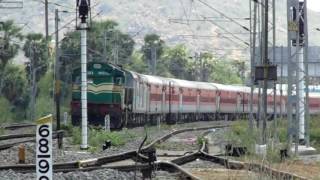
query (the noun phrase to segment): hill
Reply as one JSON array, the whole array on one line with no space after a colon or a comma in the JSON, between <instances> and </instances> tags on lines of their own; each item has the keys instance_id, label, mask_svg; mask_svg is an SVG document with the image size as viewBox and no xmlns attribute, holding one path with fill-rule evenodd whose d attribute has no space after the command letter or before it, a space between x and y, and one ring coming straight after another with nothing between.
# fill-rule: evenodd
<instances>
[{"instance_id":1,"label":"hill","mask_svg":"<svg viewBox=\"0 0 320 180\"><path fill-rule=\"evenodd\" d=\"M144 35L151 33L158 33L170 45L184 43L189 47L191 51L211 51L219 57L227 56L230 59L248 59L249 50L245 42L249 42L249 38L248 31L242 28L239 24L249 28L249 21L244 19L249 17L249 0L167 0L158 0L154 1L146 0L93 0L93 13L94 20L99 21L106 19L113 19L119 23L121 30L127 32L133 36L136 42L138 48L142 44ZM31 31L44 33L44 5L42 0L29 0L24 2L24 8L18 11L4 10L4 16L0 19L15 19L24 29L27 32ZM277 0L277 19L277 45L286 45L286 0ZM66 10L74 12L74 0L57 0L55 1L50 1L49 12L50 33L54 32L54 9ZM315 30L320 21L315 12L309 10L309 19L310 45L316 45L320 38L320 33ZM60 13L61 26L76 17L74 13ZM234 19L237 23L226 21L220 12L229 17ZM74 22L66 27L63 31L73 30L75 27ZM102 14L96 15L100 10Z\"/></svg>"}]
</instances>

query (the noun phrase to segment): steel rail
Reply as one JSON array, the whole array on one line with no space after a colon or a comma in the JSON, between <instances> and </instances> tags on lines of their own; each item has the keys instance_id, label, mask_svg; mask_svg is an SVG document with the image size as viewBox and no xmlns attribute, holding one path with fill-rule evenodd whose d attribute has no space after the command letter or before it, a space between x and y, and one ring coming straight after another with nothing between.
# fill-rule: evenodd
<instances>
[{"instance_id":1,"label":"steel rail","mask_svg":"<svg viewBox=\"0 0 320 180\"><path fill-rule=\"evenodd\" d=\"M0 140L9 140L23 138L27 138L29 139L22 140L15 142L11 142L4 144L0 145L0 151L3 150L7 149L22 143L30 142L34 142L36 141L35 136L37 135L33 134L18 134L16 135L8 135L0 136ZM54 132L52 138L57 140L59 132L60 133L64 131L60 131L58 132Z\"/></svg>"},{"instance_id":2,"label":"steel rail","mask_svg":"<svg viewBox=\"0 0 320 180\"><path fill-rule=\"evenodd\" d=\"M37 125L33 124L13 124L9 125L1 126L0 128L11 130L13 130L23 128L30 127L34 127Z\"/></svg>"}]
</instances>

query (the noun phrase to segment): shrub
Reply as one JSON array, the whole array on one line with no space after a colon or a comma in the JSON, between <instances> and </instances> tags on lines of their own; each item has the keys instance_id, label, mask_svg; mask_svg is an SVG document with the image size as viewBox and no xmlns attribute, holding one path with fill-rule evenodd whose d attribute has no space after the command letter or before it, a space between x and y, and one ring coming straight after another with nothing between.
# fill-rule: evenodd
<instances>
[{"instance_id":1,"label":"shrub","mask_svg":"<svg viewBox=\"0 0 320 180\"><path fill-rule=\"evenodd\" d=\"M114 146L119 146L123 145L130 140L135 138L136 137L134 134L130 133L126 130L123 131L107 132L101 129L88 128L88 142L90 146L90 151L96 151L97 149L101 149L102 145L106 142L104 141L110 140L113 147ZM79 127L65 126L64 125L64 129L66 129L72 136L72 143L75 144L80 144L81 142L81 130Z\"/></svg>"},{"instance_id":2,"label":"shrub","mask_svg":"<svg viewBox=\"0 0 320 180\"><path fill-rule=\"evenodd\" d=\"M11 106L9 102L4 98L0 97L0 123L5 123L12 122L13 118L13 114L11 112L11 108L10 108Z\"/></svg>"}]
</instances>

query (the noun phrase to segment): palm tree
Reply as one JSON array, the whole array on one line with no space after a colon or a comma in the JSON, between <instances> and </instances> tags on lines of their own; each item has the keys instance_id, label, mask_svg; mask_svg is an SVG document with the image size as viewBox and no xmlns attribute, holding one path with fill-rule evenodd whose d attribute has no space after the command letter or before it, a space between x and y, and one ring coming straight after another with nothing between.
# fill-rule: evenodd
<instances>
[{"instance_id":1,"label":"palm tree","mask_svg":"<svg viewBox=\"0 0 320 180\"><path fill-rule=\"evenodd\" d=\"M0 93L2 92L4 71L8 63L11 59L17 55L19 47L20 42L23 38L22 34L21 33L21 28L17 27L12 20L7 20L9 21L2 22L0 25Z\"/></svg>"}]
</instances>

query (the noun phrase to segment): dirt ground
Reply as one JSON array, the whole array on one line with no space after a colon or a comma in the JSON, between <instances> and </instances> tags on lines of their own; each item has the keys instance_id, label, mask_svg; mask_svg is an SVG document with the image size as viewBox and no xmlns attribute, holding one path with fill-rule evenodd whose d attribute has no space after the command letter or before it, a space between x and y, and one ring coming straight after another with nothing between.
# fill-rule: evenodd
<instances>
[{"instance_id":1,"label":"dirt ground","mask_svg":"<svg viewBox=\"0 0 320 180\"><path fill-rule=\"evenodd\" d=\"M276 164L275 163L272 167L279 170L288 172L301 176L305 177L309 179L320 179L320 164L318 163L305 163L302 161L294 161L292 162L287 162Z\"/></svg>"},{"instance_id":2,"label":"dirt ground","mask_svg":"<svg viewBox=\"0 0 320 180\"><path fill-rule=\"evenodd\" d=\"M192 174L198 177L203 180L254 180L258 179L263 180L269 180L270 178L248 171L244 170L237 170L219 169L194 169L190 172L192 172Z\"/></svg>"}]
</instances>

